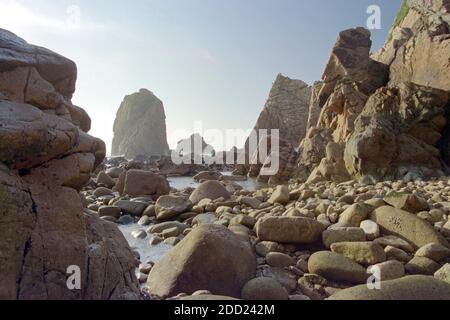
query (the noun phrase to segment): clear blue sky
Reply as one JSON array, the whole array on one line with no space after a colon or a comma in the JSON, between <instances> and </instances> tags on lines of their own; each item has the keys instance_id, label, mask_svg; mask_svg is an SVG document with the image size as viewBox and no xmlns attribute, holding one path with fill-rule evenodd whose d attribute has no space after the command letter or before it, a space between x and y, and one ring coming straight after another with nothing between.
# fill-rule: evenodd
<instances>
[{"instance_id":1,"label":"clear blue sky","mask_svg":"<svg viewBox=\"0 0 450 320\"><path fill-rule=\"evenodd\" d=\"M232 129L238 128L249 129L253 126L264 104L273 81L279 73L311 83L320 78L339 30L366 25L368 6L373 4L381 6L382 29L371 31L375 50L381 47L385 40L393 20L401 4L401 0L136 0L128 1L96 0L0 0L0 27L11 30L31 43L47 47L74 60L78 64L79 74L74 102L86 109L93 119L93 134L102 138L110 145L112 137L112 126L117 109L124 96L144 87L154 92L165 104L169 137L175 129L193 130L194 121L203 120L205 128ZM81 11L79 27L69 28L67 22L71 20L71 5L77 5ZM175 142L169 138L169 143L173 148Z\"/></svg>"}]
</instances>

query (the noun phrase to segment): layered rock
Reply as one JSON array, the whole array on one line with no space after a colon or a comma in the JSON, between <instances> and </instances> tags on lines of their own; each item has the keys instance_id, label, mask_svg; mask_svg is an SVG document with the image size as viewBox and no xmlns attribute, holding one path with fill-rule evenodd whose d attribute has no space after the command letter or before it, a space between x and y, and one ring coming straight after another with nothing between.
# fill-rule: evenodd
<instances>
[{"instance_id":1,"label":"layered rock","mask_svg":"<svg viewBox=\"0 0 450 320\"><path fill-rule=\"evenodd\" d=\"M166 123L165 122L166 118L163 103L151 92L145 89L141 89L140 91L131 95L125 97L119 108L114 125L114 137L112 145L112 155L121 155L131 159L140 156L146 156L148 157L165 155L169 153L169 147L167 141Z\"/></svg>"},{"instance_id":2,"label":"layered rock","mask_svg":"<svg viewBox=\"0 0 450 320\"><path fill-rule=\"evenodd\" d=\"M0 231L2 235L0 242L0 299L135 299L139 297L139 290L134 271L134 257L124 238L115 226L103 221L88 211L84 212L81 198L78 190L90 179L91 173L102 161L105 155L105 146L103 142L87 134L91 120L82 109L72 105L70 100L75 88L76 67L73 62L46 49L30 45L10 32L0 28L0 197L3 203L0 216ZM68 286L68 271L75 266L80 270L81 290L71 290Z\"/></svg>"}]
</instances>

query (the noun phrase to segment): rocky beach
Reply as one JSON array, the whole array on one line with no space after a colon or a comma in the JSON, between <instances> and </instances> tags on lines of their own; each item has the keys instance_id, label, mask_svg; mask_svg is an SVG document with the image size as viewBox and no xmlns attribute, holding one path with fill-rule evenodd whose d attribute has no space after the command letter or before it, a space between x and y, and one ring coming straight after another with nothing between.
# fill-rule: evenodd
<instances>
[{"instance_id":1,"label":"rocky beach","mask_svg":"<svg viewBox=\"0 0 450 320\"><path fill-rule=\"evenodd\" d=\"M165 105L149 88L125 96L116 114L111 156L107 155L106 142L90 135L91 119L84 109L72 103L77 79L77 66L74 62L48 49L33 45L8 30L0 29L0 300L292 300L450 300L450 0L409 0L404 2L383 48L372 53L371 32L362 26L339 32L320 81L310 84L281 74L277 75L264 107L254 126L255 130L271 130L266 137L259 136L256 150L252 150L250 136L242 149L215 150L197 133L180 141L173 153L168 144ZM82 286L75 291L67 285L67 267L79 267ZM267 155L260 155L273 131L279 129L279 146L269 143ZM209 158L238 159L243 154L244 163L208 162ZM273 164L274 156L279 162L278 173L268 175L264 169ZM177 164L173 154L190 158L189 163ZM193 153L191 146L200 140L201 149Z\"/></svg>"}]
</instances>

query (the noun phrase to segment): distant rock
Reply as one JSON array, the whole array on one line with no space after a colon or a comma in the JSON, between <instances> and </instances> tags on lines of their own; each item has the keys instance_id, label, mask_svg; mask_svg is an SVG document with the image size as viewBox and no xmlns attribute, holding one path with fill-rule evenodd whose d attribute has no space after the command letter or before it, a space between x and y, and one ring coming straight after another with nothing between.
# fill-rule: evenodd
<instances>
[{"instance_id":1,"label":"distant rock","mask_svg":"<svg viewBox=\"0 0 450 320\"><path fill-rule=\"evenodd\" d=\"M114 137L112 147L112 155L122 155L129 159L139 156L146 156L148 157L165 155L169 153L169 147L167 142L166 119L163 103L151 92L145 89L141 89L140 91L131 95L125 97L118 111L114 125Z\"/></svg>"},{"instance_id":2,"label":"distant rock","mask_svg":"<svg viewBox=\"0 0 450 320\"><path fill-rule=\"evenodd\" d=\"M294 145L298 145L299 141L304 138L306 131L312 87L300 80L291 79L279 74L274 82L265 106L255 126L255 130L264 129L279 129L281 138L285 139Z\"/></svg>"}]
</instances>

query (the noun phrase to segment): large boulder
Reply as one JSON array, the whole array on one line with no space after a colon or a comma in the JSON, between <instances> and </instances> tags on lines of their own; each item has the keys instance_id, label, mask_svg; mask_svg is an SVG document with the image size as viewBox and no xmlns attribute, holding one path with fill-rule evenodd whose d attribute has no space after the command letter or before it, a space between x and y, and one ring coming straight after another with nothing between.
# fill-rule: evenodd
<instances>
[{"instance_id":1,"label":"large boulder","mask_svg":"<svg viewBox=\"0 0 450 320\"><path fill-rule=\"evenodd\" d=\"M418 276L409 276L394 280L384 281L381 284L381 290L374 290L369 288L366 284L339 291L329 298L331 300L414 300L418 301L429 300L450 300L450 284L436 279L430 276Z\"/></svg>"},{"instance_id":2,"label":"large boulder","mask_svg":"<svg viewBox=\"0 0 450 320\"><path fill-rule=\"evenodd\" d=\"M2 203L0 214L0 299L48 300L89 299L95 300L118 299L138 299L140 295L139 285L135 275L135 258L125 239L116 226L101 219L87 210L83 211L83 204L78 190L88 181L96 167L104 160L105 146L103 142L87 134L90 126L90 119L82 109L72 105L70 100L75 88L76 67L73 62L46 49L30 45L10 32L0 29L0 198ZM80 271L81 290L71 290L69 284L74 271Z\"/></svg>"},{"instance_id":3,"label":"large boulder","mask_svg":"<svg viewBox=\"0 0 450 320\"><path fill-rule=\"evenodd\" d=\"M158 220L166 220L177 216L189 210L192 206L192 202L185 197L166 195L168 196L163 196L158 199L156 203L156 216Z\"/></svg>"},{"instance_id":4,"label":"large boulder","mask_svg":"<svg viewBox=\"0 0 450 320\"><path fill-rule=\"evenodd\" d=\"M114 125L114 137L112 145L112 155L122 155L131 159L140 156L146 156L148 157L165 155L169 153L169 147L167 141L166 124L165 122L166 118L163 103L151 92L146 89L141 89L139 92L126 96L119 108Z\"/></svg>"},{"instance_id":5,"label":"large boulder","mask_svg":"<svg viewBox=\"0 0 450 320\"><path fill-rule=\"evenodd\" d=\"M205 199L216 200L220 198L227 200L232 196L227 190L220 182L216 181L206 181L198 186L195 190L191 195L189 199L194 205L199 203L201 200Z\"/></svg>"},{"instance_id":6,"label":"large boulder","mask_svg":"<svg viewBox=\"0 0 450 320\"><path fill-rule=\"evenodd\" d=\"M242 289L247 282L255 277L256 271L256 259L248 243L241 240L225 227L218 225L202 225L191 232L174 248L161 259L153 268L148 278L147 287L150 293L159 297L168 297L183 293L191 294L198 290L207 290L215 294L240 298Z\"/></svg>"},{"instance_id":7,"label":"large boulder","mask_svg":"<svg viewBox=\"0 0 450 320\"><path fill-rule=\"evenodd\" d=\"M125 176L123 190L120 194L128 195L133 197L144 196L153 196L156 198L163 195L167 195L170 191L170 185L165 177L148 171L136 170L129 170Z\"/></svg>"},{"instance_id":8,"label":"large boulder","mask_svg":"<svg viewBox=\"0 0 450 320\"><path fill-rule=\"evenodd\" d=\"M375 221L380 226L383 233L400 237L406 240L413 245L417 249L431 243L439 243L449 248L449 244L444 237L437 232L428 222L411 213L388 206L384 206L375 210L371 215L371 220Z\"/></svg>"},{"instance_id":9,"label":"large boulder","mask_svg":"<svg viewBox=\"0 0 450 320\"><path fill-rule=\"evenodd\" d=\"M284 243L303 244L313 243L319 240L325 228L321 223L309 218L297 217L280 217L270 216L259 219L255 227L258 238L262 241L271 241Z\"/></svg>"}]
</instances>

